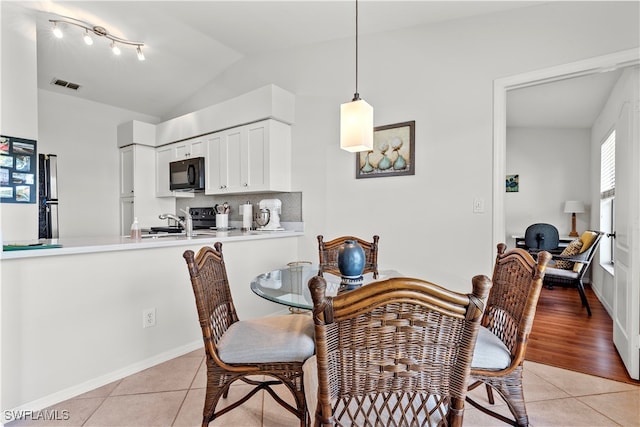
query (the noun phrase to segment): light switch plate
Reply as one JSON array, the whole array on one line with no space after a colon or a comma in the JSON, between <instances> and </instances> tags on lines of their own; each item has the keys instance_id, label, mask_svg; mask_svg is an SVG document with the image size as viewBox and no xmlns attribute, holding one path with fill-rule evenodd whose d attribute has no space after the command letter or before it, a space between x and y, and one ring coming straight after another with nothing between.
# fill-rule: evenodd
<instances>
[{"instance_id":1,"label":"light switch plate","mask_svg":"<svg viewBox=\"0 0 640 427\"><path fill-rule=\"evenodd\" d=\"M480 198L475 198L473 202L473 212L476 213L484 213L484 203L485 205L484 199Z\"/></svg>"}]
</instances>

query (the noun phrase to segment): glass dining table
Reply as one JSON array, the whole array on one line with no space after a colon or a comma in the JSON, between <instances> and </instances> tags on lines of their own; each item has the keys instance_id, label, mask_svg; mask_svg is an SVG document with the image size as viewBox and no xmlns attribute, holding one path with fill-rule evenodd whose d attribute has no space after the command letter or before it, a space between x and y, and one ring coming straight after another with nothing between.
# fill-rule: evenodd
<instances>
[{"instance_id":1,"label":"glass dining table","mask_svg":"<svg viewBox=\"0 0 640 427\"><path fill-rule=\"evenodd\" d=\"M318 265L305 262L294 262L282 268L263 273L253 278L250 285L252 291L259 296L273 302L278 303L296 309L313 309L313 304L307 282L314 276L318 275L319 269ZM323 276L327 283L326 296L336 296L340 288L341 277L325 272ZM377 280L373 278L373 273L367 273L363 275L363 285L388 278L401 276L398 272L393 270L379 271Z\"/></svg>"}]
</instances>

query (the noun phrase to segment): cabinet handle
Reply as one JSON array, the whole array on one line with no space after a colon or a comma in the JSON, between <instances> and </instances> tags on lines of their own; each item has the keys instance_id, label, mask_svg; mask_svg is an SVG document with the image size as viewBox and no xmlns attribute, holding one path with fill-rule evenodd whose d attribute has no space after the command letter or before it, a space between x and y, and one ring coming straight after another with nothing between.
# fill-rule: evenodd
<instances>
[{"instance_id":1,"label":"cabinet handle","mask_svg":"<svg viewBox=\"0 0 640 427\"><path fill-rule=\"evenodd\" d=\"M248 187L248 183L244 183L243 185L244 187Z\"/></svg>"}]
</instances>

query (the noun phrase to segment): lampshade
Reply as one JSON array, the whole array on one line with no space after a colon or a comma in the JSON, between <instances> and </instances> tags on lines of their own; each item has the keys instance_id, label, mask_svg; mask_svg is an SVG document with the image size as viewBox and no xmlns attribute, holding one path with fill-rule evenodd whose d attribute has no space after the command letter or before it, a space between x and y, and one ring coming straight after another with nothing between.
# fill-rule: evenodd
<instances>
[{"instance_id":1,"label":"lampshade","mask_svg":"<svg viewBox=\"0 0 640 427\"><path fill-rule=\"evenodd\" d=\"M564 209L564 213L583 213L584 211L584 206L583 202L579 201L566 201L565 204Z\"/></svg>"},{"instance_id":2,"label":"lampshade","mask_svg":"<svg viewBox=\"0 0 640 427\"><path fill-rule=\"evenodd\" d=\"M373 107L361 98L350 102L341 104L341 118L340 141L340 147L347 151L353 152L368 151L373 149Z\"/></svg>"},{"instance_id":3,"label":"lampshade","mask_svg":"<svg viewBox=\"0 0 640 427\"><path fill-rule=\"evenodd\" d=\"M352 101L348 103L341 104L340 146L340 148L350 152L354 152L369 151L373 149L373 107L360 98L358 91L358 1L356 0L355 4L356 8L356 34L355 39L356 43L355 72L355 92Z\"/></svg>"}]
</instances>

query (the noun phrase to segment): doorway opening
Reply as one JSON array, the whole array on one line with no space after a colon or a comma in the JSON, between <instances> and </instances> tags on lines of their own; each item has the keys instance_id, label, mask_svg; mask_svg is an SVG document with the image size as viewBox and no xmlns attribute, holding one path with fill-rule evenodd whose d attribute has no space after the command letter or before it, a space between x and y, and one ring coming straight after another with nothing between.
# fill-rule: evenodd
<instances>
[{"instance_id":1,"label":"doorway opening","mask_svg":"<svg viewBox=\"0 0 640 427\"><path fill-rule=\"evenodd\" d=\"M505 201L505 179L507 171L507 92L511 90L530 87L543 84L601 73L639 64L640 60L637 50L629 50L586 60L500 79L494 81L494 126L493 155L493 210L492 225L493 247L498 243L507 241L507 223ZM586 220L589 224L594 221Z\"/></svg>"}]
</instances>

